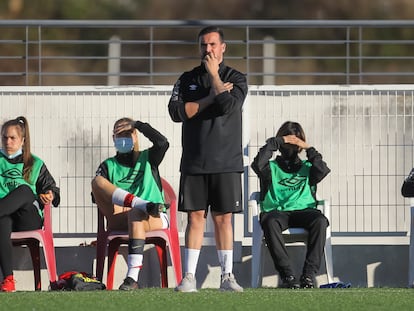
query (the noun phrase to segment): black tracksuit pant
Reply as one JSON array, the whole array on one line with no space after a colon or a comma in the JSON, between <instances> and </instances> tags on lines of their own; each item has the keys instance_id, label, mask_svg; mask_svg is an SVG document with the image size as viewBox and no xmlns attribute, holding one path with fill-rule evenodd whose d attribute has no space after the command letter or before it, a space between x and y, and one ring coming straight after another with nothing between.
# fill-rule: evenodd
<instances>
[{"instance_id":1,"label":"black tracksuit pant","mask_svg":"<svg viewBox=\"0 0 414 311\"><path fill-rule=\"evenodd\" d=\"M303 266L302 275L313 277L319 271L321 260L324 250L326 235L326 229L329 225L328 219L318 210L313 208L297 211L286 211L282 212L278 211L264 212L260 213L260 221L264 234L265 239L276 269L279 273L281 278L289 276L295 276L291 261L289 257L282 234L283 231L290 227L298 227L305 228L308 232L308 236L306 258Z\"/></svg>"},{"instance_id":2,"label":"black tracksuit pant","mask_svg":"<svg viewBox=\"0 0 414 311\"><path fill-rule=\"evenodd\" d=\"M41 228L43 221L33 203L36 199L31 189L27 185L22 185L11 192L5 197L0 200L0 268L4 278L5 277L13 274L12 243L10 236L12 231L18 231L33 230Z\"/></svg>"}]
</instances>

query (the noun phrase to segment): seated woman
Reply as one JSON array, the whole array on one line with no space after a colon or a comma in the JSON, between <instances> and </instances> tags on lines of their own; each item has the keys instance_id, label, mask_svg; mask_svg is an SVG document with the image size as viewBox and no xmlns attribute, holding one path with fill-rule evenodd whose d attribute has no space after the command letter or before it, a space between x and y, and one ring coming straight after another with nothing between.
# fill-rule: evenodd
<instances>
[{"instance_id":1,"label":"seated woman","mask_svg":"<svg viewBox=\"0 0 414 311\"><path fill-rule=\"evenodd\" d=\"M129 234L128 253L128 269L126 277L120 286L119 290L131 290L138 289L138 278L139 272L142 267L145 241L145 232L169 227L169 221L165 211L163 190L158 168L169 146L167 139L148 124L128 118L122 118L115 122L113 130L113 137L114 145L117 151L116 155L107 159L101 163L92 182L92 191L93 197L100 210L107 220L108 227L112 230L128 230ZM144 150L139 149L137 129L154 144L151 148Z\"/></svg>"},{"instance_id":2,"label":"seated woman","mask_svg":"<svg viewBox=\"0 0 414 311\"><path fill-rule=\"evenodd\" d=\"M12 231L24 231L40 229L43 224L43 207L47 204L59 205L60 199L59 189L56 184L52 176L41 159L31 153L29 126L25 117L20 117L4 122L1 131L2 149L0 149L0 267L4 278L0 286L2 292L15 292L15 282L13 274L12 243L10 237Z\"/></svg>"},{"instance_id":3,"label":"seated woman","mask_svg":"<svg viewBox=\"0 0 414 311\"><path fill-rule=\"evenodd\" d=\"M267 139L266 144L260 149L251 166L260 179L260 221L264 234L265 239L276 269L281 277L282 283L281 287L288 288L314 288L314 277L319 269L326 238L326 229L329 224L328 219L317 209L316 186L330 171L326 164L322 159L322 155L306 143L304 131L299 123L287 121L281 126L275 137ZM281 233L289 227L303 227L309 232L306 257L299 283L296 277ZM301 160L298 155L302 150L306 150L307 160ZM280 155L273 159L273 153L280 150Z\"/></svg>"}]
</instances>

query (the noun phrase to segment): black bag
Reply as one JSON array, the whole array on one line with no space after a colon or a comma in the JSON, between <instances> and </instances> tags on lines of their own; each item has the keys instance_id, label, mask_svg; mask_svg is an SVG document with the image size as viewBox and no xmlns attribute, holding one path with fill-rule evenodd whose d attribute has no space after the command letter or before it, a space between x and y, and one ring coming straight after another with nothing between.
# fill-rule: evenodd
<instances>
[{"instance_id":1,"label":"black bag","mask_svg":"<svg viewBox=\"0 0 414 311\"><path fill-rule=\"evenodd\" d=\"M77 273L77 274L72 275L69 283L72 290L79 291L87 291L100 290L104 290L106 287L103 283L96 279L85 276L81 273Z\"/></svg>"},{"instance_id":2,"label":"black bag","mask_svg":"<svg viewBox=\"0 0 414 311\"><path fill-rule=\"evenodd\" d=\"M71 271L63 273L59 276L58 285L59 289L63 290L86 291L103 290L107 287L100 281L84 272Z\"/></svg>"}]
</instances>

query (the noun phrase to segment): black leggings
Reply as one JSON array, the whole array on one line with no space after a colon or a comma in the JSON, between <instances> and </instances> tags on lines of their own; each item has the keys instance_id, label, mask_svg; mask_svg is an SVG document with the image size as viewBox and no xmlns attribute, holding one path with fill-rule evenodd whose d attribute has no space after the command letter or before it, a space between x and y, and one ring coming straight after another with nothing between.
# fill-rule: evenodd
<instances>
[{"instance_id":1,"label":"black leggings","mask_svg":"<svg viewBox=\"0 0 414 311\"><path fill-rule=\"evenodd\" d=\"M3 277L8 276L13 274L12 243L10 237L12 231L22 231L38 229L42 227L42 219L39 214L37 208L32 204L36 199L30 187L23 185L10 192L6 197L0 199L0 267Z\"/></svg>"}]
</instances>

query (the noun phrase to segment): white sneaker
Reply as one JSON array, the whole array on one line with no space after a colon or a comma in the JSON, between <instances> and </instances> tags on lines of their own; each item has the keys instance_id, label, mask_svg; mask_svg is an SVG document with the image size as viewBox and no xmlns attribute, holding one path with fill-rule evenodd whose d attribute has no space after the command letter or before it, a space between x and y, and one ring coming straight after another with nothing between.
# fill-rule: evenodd
<instances>
[{"instance_id":1,"label":"white sneaker","mask_svg":"<svg viewBox=\"0 0 414 311\"><path fill-rule=\"evenodd\" d=\"M179 285L175 288L175 291L182 292L197 292L196 284L196 280L193 274L191 273L186 273L184 277L181 281Z\"/></svg>"},{"instance_id":2,"label":"white sneaker","mask_svg":"<svg viewBox=\"0 0 414 311\"><path fill-rule=\"evenodd\" d=\"M229 273L221 276L221 281L220 290L222 291L226 291L243 292L243 288L238 284L233 274Z\"/></svg>"}]
</instances>

